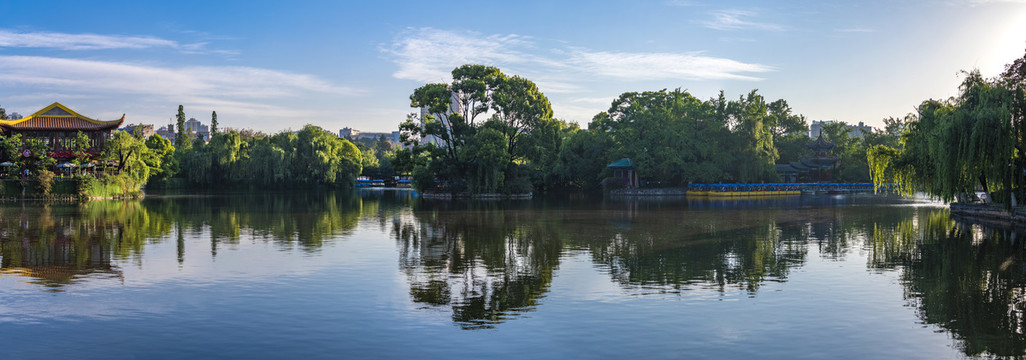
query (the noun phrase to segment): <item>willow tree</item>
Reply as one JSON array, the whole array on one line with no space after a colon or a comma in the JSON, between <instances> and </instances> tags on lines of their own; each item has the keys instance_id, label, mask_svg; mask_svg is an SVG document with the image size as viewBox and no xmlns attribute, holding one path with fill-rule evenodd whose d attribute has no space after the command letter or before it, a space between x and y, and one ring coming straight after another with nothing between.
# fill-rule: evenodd
<instances>
[{"instance_id":1,"label":"willow tree","mask_svg":"<svg viewBox=\"0 0 1026 360\"><path fill-rule=\"evenodd\" d=\"M988 193L1000 191L1001 198L1007 206L1011 206L1013 184L1020 170L1015 164L1021 160L1021 153L1015 150L1021 147L1021 140L1013 131L1013 117L1010 108L1014 101L1014 91L1001 81L984 79L977 70L968 73L960 88L960 96L946 101L927 100L917 108L918 115L907 123L900 142L900 149L879 145L871 149L867 155L874 182L878 188L886 183L894 183L901 192L907 194L922 191L947 201L964 200L966 195L980 187Z\"/></svg>"},{"instance_id":2,"label":"willow tree","mask_svg":"<svg viewBox=\"0 0 1026 360\"><path fill-rule=\"evenodd\" d=\"M777 118L769 114L770 108L762 96L758 94L757 90L753 90L746 96L742 96L736 101L730 102L727 106L727 110L732 119L734 136L739 142L738 179L745 182L778 178L773 165L779 156L774 145L772 127Z\"/></svg>"}]
</instances>

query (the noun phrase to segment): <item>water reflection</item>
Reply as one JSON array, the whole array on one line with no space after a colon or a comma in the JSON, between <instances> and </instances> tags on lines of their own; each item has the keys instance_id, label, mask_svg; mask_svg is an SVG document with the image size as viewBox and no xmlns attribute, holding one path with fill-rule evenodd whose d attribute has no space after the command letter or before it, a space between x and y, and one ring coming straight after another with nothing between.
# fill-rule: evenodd
<instances>
[{"instance_id":1,"label":"water reflection","mask_svg":"<svg viewBox=\"0 0 1026 360\"><path fill-rule=\"evenodd\" d=\"M243 238L272 243L281 249L314 253L331 240L351 233L363 214L379 213L378 201L363 202L359 197L346 194L296 192L287 194L178 196L157 196L141 201L96 201L64 204L12 203L0 204L0 274L26 277L49 291L61 292L67 286L104 276L121 278L123 274L117 263L130 263L143 269L142 256L148 246L170 241L176 242L176 262L183 264L188 256L217 256L222 247L238 245ZM207 238L209 242L209 253L187 254L187 239Z\"/></svg>"},{"instance_id":2,"label":"water reflection","mask_svg":"<svg viewBox=\"0 0 1026 360\"><path fill-rule=\"evenodd\" d=\"M563 247L559 230L547 223L539 221L535 212L503 210L495 203L475 203L459 210L445 210L446 204L441 204L442 208L418 207L417 211L393 218L393 234L399 245L399 264L410 285L410 295L413 301L435 307L451 308L453 321L465 329L488 328L533 309L548 290Z\"/></svg>"},{"instance_id":3,"label":"water reflection","mask_svg":"<svg viewBox=\"0 0 1026 360\"><path fill-rule=\"evenodd\" d=\"M1020 233L1013 229L993 229L951 220L947 211L938 211L904 221L894 228L876 229L868 246L872 253L870 266L878 268L901 268L901 279L911 306L915 307L920 318L927 323L935 324L949 331L957 341L957 346L966 354L972 356L1026 356L1026 341L1024 317L1026 306L1026 269L1023 262L1023 247Z\"/></svg>"},{"instance_id":4,"label":"water reflection","mask_svg":"<svg viewBox=\"0 0 1026 360\"><path fill-rule=\"evenodd\" d=\"M122 278L121 270L110 261L118 253L114 250L117 246L116 231L101 224L81 219L52 216L55 207L60 211L68 205L58 205L20 209L0 208L0 273L7 275L18 275L26 277L46 291L59 292L66 285L74 284L86 278L105 277Z\"/></svg>"},{"instance_id":5,"label":"water reflection","mask_svg":"<svg viewBox=\"0 0 1026 360\"><path fill-rule=\"evenodd\" d=\"M248 244L269 244L272 250L320 256L352 235L386 238L386 246L395 243L398 269L410 300L421 307L451 314L451 322L464 329L496 328L545 306L562 262L575 255L595 265L600 277L628 296L649 295L654 300L702 294L759 297L770 284L787 284L797 270L813 263L842 263L865 259L868 276L897 275L908 305L922 322L950 333L959 349L969 356L1025 356L1026 352L1023 311L1026 306L1026 271L1021 234L953 221L944 207L897 203L892 199L848 197L806 197L744 201L696 201L682 198L596 201L585 198L502 202L430 202L411 197L409 193L367 192L358 195L301 192L238 195L160 196L134 202L92 202L77 204L0 203L0 275L25 279L40 290L58 293L98 279L122 281L128 269L160 268L158 261L182 265L195 258L210 259ZM166 243L168 257L144 257L147 251ZM389 274L365 274L387 283L396 273L393 266Z\"/></svg>"}]
</instances>

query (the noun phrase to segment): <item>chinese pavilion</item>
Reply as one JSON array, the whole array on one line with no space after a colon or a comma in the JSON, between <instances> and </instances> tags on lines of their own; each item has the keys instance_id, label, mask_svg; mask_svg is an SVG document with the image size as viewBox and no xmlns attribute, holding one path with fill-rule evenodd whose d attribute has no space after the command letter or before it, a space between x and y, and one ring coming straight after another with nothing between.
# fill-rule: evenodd
<instances>
[{"instance_id":1,"label":"chinese pavilion","mask_svg":"<svg viewBox=\"0 0 1026 360\"><path fill-rule=\"evenodd\" d=\"M614 174L612 178L623 182L624 187L629 189L638 188L640 184L638 175L633 161L629 158L624 158L608 165L606 167L613 170Z\"/></svg>"},{"instance_id":2,"label":"chinese pavilion","mask_svg":"<svg viewBox=\"0 0 1026 360\"><path fill-rule=\"evenodd\" d=\"M818 138L807 145L813 152L813 157L804 157L799 161L793 161L787 164L780 164L776 165L776 170L784 182L809 182L832 181L833 177L833 172L839 159L828 155L835 145L823 139L822 133Z\"/></svg>"},{"instance_id":3,"label":"chinese pavilion","mask_svg":"<svg viewBox=\"0 0 1026 360\"><path fill-rule=\"evenodd\" d=\"M82 115L57 102L56 102L33 114L18 120L0 120L0 134L7 136L21 134L24 139L31 138L42 139L49 147L51 156L58 159L67 159L73 157L72 141L80 130L89 137L91 145L88 152L95 154L102 150L112 131L122 124L124 120L124 114L120 119L105 121L93 119Z\"/></svg>"}]
</instances>

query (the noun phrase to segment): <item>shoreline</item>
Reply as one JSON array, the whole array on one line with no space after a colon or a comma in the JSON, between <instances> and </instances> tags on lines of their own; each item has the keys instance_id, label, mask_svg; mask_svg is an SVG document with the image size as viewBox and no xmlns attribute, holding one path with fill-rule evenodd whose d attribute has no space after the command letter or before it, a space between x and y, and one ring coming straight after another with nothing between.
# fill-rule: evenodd
<instances>
[{"instance_id":1,"label":"shoreline","mask_svg":"<svg viewBox=\"0 0 1026 360\"><path fill-rule=\"evenodd\" d=\"M1026 209L1021 208L1015 208L1010 211L1002 207L985 204L974 204L952 203L949 206L952 217L958 217L969 222L985 225L1009 228L1026 228Z\"/></svg>"}]
</instances>

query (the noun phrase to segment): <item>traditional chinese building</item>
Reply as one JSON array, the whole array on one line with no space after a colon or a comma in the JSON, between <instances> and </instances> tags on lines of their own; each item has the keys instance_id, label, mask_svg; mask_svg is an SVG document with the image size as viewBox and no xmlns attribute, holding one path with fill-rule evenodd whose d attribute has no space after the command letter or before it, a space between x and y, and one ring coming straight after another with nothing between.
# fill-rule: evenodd
<instances>
[{"instance_id":1,"label":"traditional chinese building","mask_svg":"<svg viewBox=\"0 0 1026 360\"><path fill-rule=\"evenodd\" d=\"M90 153L97 154L102 150L112 131L120 126L124 120L124 114L120 119L106 121L93 119L82 115L57 102L56 102L31 115L17 120L0 120L0 132L4 136L21 134L23 139L34 138L43 140L48 146L52 157L59 159L68 159L73 157L72 141L80 131L90 138Z\"/></svg>"},{"instance_id":2,"label":"traditional chinese building","mask_svg":"<svg viewBox=\"0 0 1026 360\"><path fill-rule=\"evenodd\" d=\"M606 166L613 170L613 175L610 180L618 181L626 188L631 189L639 187L640 183L635 164L633 162L630 158L624 158Z\"/></svg>"},{"instance_id":3,"label":"traditional chinese building","mask_svg":"<svg viewBox=\"0 0 1026 360\"><path fill-rule=\"evenodd\" d=\"M822 133L817 139L806 145L813 151L813 157L804 157L799 161L776 165L776 169L782 180L782 181L791 183L798 182L815 182L832 181L838 158L828 155L835 145L823 139Z\"/></svg>"}]
</instances>

